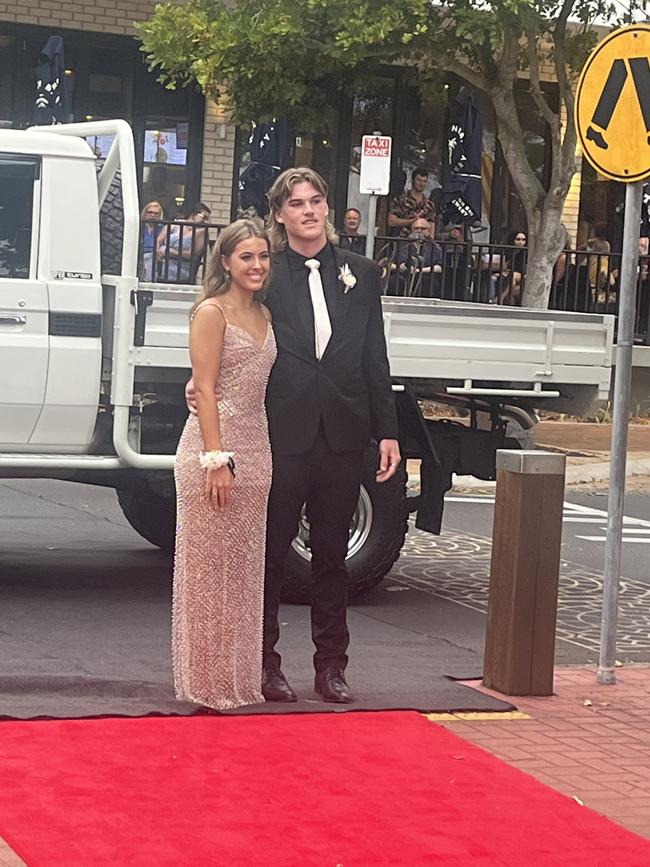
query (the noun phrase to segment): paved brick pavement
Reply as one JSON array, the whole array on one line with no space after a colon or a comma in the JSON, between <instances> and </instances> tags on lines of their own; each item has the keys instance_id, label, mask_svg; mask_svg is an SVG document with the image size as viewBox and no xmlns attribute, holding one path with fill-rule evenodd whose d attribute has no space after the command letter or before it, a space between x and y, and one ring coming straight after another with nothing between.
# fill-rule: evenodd
<instances>
[{"instance_id":1,"label":"paved brick pavement","mask_svg":"<svg viewBox=\"0 0 650 867\"><path fill-rule=\"evenodd\" d=\"M540 421L535 428L535 437L539 448L548 447L557 448L568 451L594 453L599 454L608 453L610 449L612 428L611 424L579 423L552 421ZM650 425L633 424L628 427L628 456L633 457L632 453L650 453Z\"/></svg>"},{"instance_id":2,"label":"paved brick pavement","mask_svg":"<svg viewBox=\"0 0 650 867\"><path fill-rule=\"evenodd\" d=\"M617 683L611 687L596 684L596 669L592 667L563 667L555 670L555 693L552 697L512 699L521 713L514 717L492 715L488 720L478 715L448 716L438 722L458 734L553 788L579 801L640 835L650 838L650 666L638 664L617 669ZM467 683L499 698L505 697L472 681Z\"/></svg>"}]
</instances>

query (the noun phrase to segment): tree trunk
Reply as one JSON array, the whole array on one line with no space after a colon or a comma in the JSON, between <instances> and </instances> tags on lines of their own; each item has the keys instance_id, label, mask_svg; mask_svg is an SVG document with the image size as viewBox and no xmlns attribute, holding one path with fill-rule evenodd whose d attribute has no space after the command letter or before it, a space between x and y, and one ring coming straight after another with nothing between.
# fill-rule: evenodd
<instances>
[{"instance_id":1,"label":"tree trunk","mask_svg":"<svg viewBox=\"0 0 650 867\"><path fill-rule=\"evenodd\" d=\"M566 244L567 234L561 223L562 208L556 207L545 207L528 228L528 251L522 306L546 309L548 305L552 282L553 267Z\"/></svg>"},{"instance_id":2,"label":"tree trunk","mask_svg":"<svg viewBox=\"0 0 650 867\"><path fill-rule=\"evenodd\" d=\"M552 175L560 180L555 189L545 190L533 171L527 158L513 94L511 90L504 89L491 94L498 125L498 135L503 151L506 164L518 193L527 218L528 254L524 289L522 302L525 306L547 309L551 288L553 267L567 240L567 233L561 222L563 206L575 166L559 164ZM553 142L552 161L562 161L563 157L559 141Z\"/></svg>"}]
</instances>

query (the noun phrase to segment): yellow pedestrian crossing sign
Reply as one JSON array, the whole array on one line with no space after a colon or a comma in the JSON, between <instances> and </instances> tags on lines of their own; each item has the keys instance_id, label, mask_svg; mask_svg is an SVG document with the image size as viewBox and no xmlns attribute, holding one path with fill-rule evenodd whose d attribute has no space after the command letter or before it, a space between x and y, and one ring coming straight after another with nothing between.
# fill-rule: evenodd
<instances>
[{"instance_id":1,"label":"yellow pedestrian crossing sign","mask_svg":"<svg viewBox=\"0 0 650 867\"><path fill-rule=\"evenodd\" d=\"M575 117L579 140L585 157L600 174L617 181L630 182L642 180L650 175L650 24L640 23L616 30L599 43L589 57L582 71L576 92Z\"/></svg>"}]
</instances>

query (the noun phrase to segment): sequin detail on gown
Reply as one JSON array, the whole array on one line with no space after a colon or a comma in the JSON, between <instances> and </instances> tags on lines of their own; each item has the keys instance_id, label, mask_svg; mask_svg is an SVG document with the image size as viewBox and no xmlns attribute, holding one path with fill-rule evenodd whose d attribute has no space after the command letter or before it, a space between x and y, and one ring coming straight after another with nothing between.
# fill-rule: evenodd
<instances>
[{"instance_id":1,"label":"sequin detail on gown","mask_svg":"<svg viewBox=\"0 0 650 867\"><path fill-rule=\"evenodd\" d=\"M220 710L264 701L261 691L263 598L266 515L272 465L264 398L269 375L276 356L276 344L270 323L263 343L260 347L249 333L226 322L218 387L222 448L235 453L236 471L230 506L220 513L207 503L204 492L206 471L199 466L199 453L203 446L198 419L190 415L179 442L175 466L177 497L177 527L173 593L172 652L176 697Z\"/></svg>"}]
</instances>

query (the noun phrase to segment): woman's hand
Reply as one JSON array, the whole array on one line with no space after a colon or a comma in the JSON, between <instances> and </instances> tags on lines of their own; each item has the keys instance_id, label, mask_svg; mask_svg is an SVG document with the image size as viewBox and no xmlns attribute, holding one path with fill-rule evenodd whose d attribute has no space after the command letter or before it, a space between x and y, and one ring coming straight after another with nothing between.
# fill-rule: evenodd
<instances>
[{"instance_id":1,"label":"woman's hand","mask_svg":"<svg viewBox=\"0 0 650 867\"><path fill-rule=\"evenodd\" d=\"M206 484L205 491L206 497L209 503L213 508L221 510L226 508L230 504L233 484L233 476L228 466L224 466L207 470L206 475Z\"/></svg>"}]
</instances>

